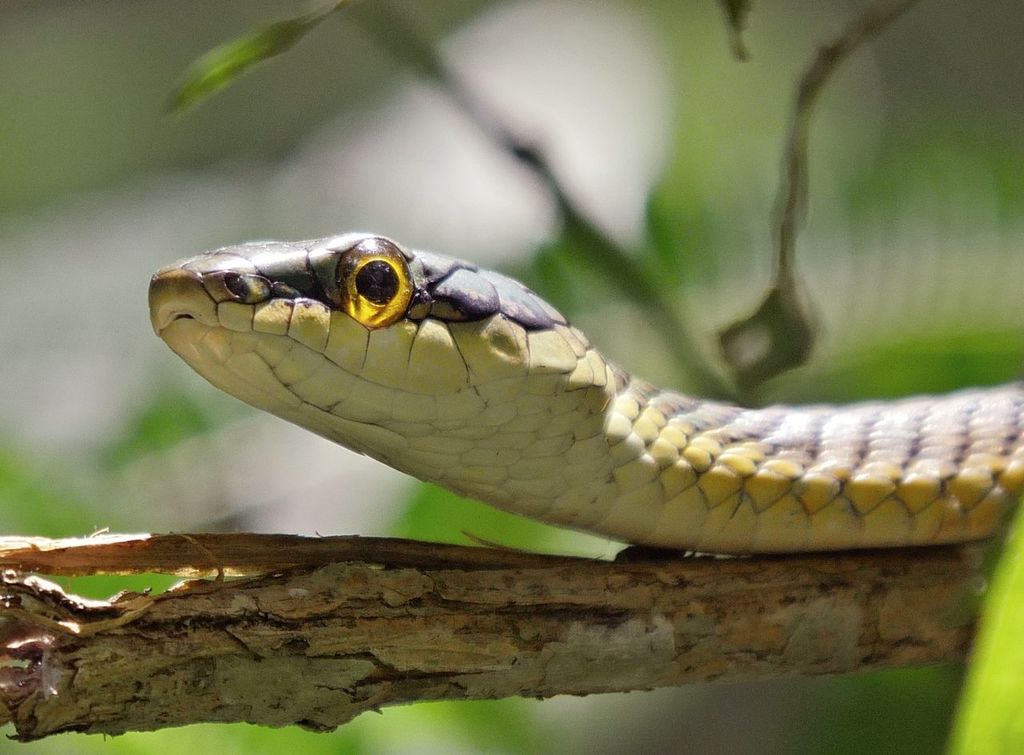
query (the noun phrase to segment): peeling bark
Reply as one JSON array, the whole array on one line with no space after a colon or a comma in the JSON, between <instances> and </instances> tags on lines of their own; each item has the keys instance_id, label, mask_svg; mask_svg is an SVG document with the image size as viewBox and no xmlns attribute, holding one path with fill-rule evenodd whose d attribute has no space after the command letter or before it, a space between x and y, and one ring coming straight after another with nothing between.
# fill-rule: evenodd
<instances>
[{"instance_id":1,"label":"peeling bark","mask_svg":"<svg viewBox=\"0 0 1024 755\"><path fill-rule=\"evenodd\" d=\"M961 660L973 633L970 624L955 621L978 571L978 550L967 547L731 559L658 555L647 560L609 562L371 538L307 538L242 534L110 537L74 541L0 540L0 564L6 568L0 588L0 722L13 721L19 738L29 740L68 730L112 734L206 721L245 721L275 726L297 724L319 730L333 729L369 709L416 700L471 699L621 691L717 680L834 673ZM60 573L138 572L207 573L217 572L250 576L191 580L161 595L125 594L106 601L83 601L26 572Z\"/></svg>"}]
</instances>

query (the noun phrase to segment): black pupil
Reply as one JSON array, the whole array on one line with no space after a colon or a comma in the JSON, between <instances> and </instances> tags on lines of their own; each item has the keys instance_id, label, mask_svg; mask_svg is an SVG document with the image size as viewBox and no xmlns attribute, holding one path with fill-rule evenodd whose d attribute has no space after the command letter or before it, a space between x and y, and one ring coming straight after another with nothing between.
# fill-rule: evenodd
<instances>
[{"instance_id":1,"label":"black pupil","mask_svg":"<svg viewBox=\"0 0 1024 755\"><path fill-rule=\"evenodd\" d=\"M373 260L364 265L355 276L356 291L371 302L378 305L384 305L391 301L397 293L399 285L398 278L392 266L382 260Z\"/></svg>"}]
</instances>

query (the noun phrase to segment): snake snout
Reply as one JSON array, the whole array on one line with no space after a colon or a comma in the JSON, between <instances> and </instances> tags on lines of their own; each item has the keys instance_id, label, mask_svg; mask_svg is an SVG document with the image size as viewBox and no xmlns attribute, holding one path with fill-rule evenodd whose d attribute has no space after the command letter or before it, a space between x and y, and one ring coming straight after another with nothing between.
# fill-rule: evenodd
<instances>
[{"instance_id":1,"label":"snake snout","mask_svg":"<svg viewBox=\"0 0 1024 755\"><path fill-rule=\"evenodd\" d=\"M199 274L178 266L171 266L160 270L152 277L149 288L149 300L150 316L153 329L159 336L172 323L179 320L194 320L211 327L218 324L216 304L207 291Z\"/></svg>"}]
</instances>

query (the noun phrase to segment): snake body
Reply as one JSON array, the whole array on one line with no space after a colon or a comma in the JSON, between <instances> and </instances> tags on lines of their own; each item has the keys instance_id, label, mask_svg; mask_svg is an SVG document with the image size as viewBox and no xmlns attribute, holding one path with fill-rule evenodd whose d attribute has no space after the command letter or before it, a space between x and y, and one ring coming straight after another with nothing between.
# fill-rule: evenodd
<instances>
[{"instance_id":1,"label":"snake body","mask_svg":"<svg viewBox=\"0 0 1024 755\"><path fill-rule=\"evenodd\" d=\"M1024 386L1012 385L932 397L832 406L746 408L662 390L608 362L583 334L541 298L514 280L441 255L407 249L381 236L349 234L305 243L264 242L228 247L180 261L154 274L149 292L152 326L168 345L203 377L236 397L409 474L514 513L643 545L726 553L803 551L958 542L990 537L1024 486Z\"/></svg>"}]
</instances>

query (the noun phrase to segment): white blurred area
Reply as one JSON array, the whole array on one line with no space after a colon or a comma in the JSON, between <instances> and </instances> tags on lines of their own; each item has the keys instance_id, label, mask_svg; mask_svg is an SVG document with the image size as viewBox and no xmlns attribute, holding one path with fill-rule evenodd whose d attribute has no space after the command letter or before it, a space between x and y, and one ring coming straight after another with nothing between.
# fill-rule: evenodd
<instances>
[{"instance_id":1,"label":"white blurred area","mask_svg":"<svg viewBox=\"0 0 1024 755\"><path fill-rule=\"evenodd\" d=\"M624 5L577 0L545 1L500 5L450 36L441 51L458 81L514 136L550 156L552 168L581 209L613 237L630 246L643 237L645 200L666 159L674 101L659 40L643 17ZM403 79L378 107L364 113L348 114L313 138L283 170L281 181L274 186L273 203L314 236L336 232L339 207L360 226L404 239L408 243L495 267L529 254L558 229L552 199L534 174L508 155L434 83Z\"/></svg>"}]
</instances>

